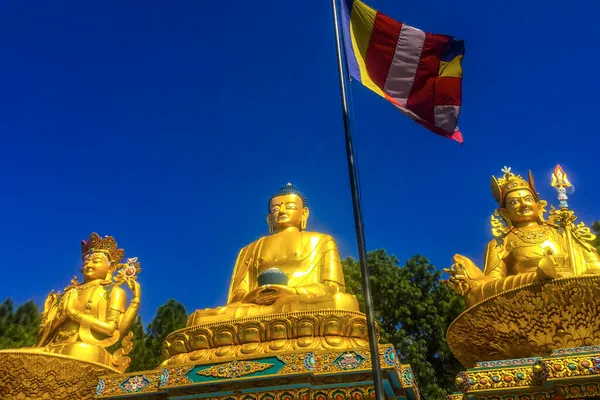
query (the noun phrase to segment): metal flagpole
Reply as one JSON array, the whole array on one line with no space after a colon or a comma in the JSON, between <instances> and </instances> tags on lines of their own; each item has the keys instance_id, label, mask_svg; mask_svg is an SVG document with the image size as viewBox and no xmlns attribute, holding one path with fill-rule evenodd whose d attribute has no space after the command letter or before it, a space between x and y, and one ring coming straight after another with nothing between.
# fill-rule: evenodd
<instances>
[{"instance_id":1,"label":"metal flagpole","mask_svg":"<svg viewBox=\"0 0 600 400\"><path fill-rule=\"evenodd\" d=\"M359 261L360 265L365 304L373 377L376 399L379 400L384 400L384 396L383 385L376 331L371 292L370 277L367 265L367 256L364 229L357 180L357 175L351 134L349 121L346 82L343 65L337 0L331 0L332 5L336 40L339 77L341 93L341 98L345 135L347 160L348 166L353 206L355 226L357 238Z\"/></svg>"}]
</instances>

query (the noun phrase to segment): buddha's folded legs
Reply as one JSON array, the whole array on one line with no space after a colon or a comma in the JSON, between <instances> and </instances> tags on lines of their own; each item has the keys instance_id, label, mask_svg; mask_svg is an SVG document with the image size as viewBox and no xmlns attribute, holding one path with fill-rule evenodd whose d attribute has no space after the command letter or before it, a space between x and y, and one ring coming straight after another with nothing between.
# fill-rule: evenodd
<instances>
[{"instance_id":1,"label":"buddha's folded legs","mask_svg":"<svg viewBox=\"0 0 600 400\"><path fill-rule=\"evenodd\" d=\"M187 326L199 325L213 323L227 320L244 318L277 313L323 309L334 309L354 311L359 311L359 306L355 297L346 293L338 293L334 295L319 296L301 295L296 295L281 297L270 305L262 305L251 303L244 303L238 302L214 309L198 310L192 313L188 319Z\"/></svg>"}]
</instances>

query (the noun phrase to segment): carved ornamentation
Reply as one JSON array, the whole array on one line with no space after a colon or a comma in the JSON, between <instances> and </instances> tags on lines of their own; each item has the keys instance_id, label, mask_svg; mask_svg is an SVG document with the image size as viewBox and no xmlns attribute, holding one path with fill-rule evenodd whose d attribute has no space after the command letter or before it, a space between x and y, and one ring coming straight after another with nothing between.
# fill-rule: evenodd
<instances>
[{"instance_id":1,"label":"carved ornamentation","mask_svg":"<svg viewBox=\"0 0 600 400\"><path fill-rule=\"evenodd\" d=\"M274 364L251 361L232 361L225 364L217 365L198 371L196 374L211 377L233 379L249 375L266 370L274 366Z\"/></svg>"},{"instance_id":2,"label":"carved ornamentation","mask_svg":"<svg viewBox=\"0 0 600 400\"><path fill-rule=\"evenodd\" d=\"M172 333L167 337L163 345L163 354L166 359L162 366L211 361L221 361L265 355L276 355L302 351L324 351L331 350L340 351L368 346L368 337L365 317L363 313L338 310L316 310L314 311L295 312L228 321L185 328Z\"/></svg>"},{"instance_id":3,"label":"carved ornamentation","mask_svg":"<svg viewBox=\"0 0 600 400\"><path fill-rule=\"evenodd\" d=\"M108 367L95 363L78 360L66 356L23 350L1 350L0 355L0 398L4 400L19 399L51 399L55 400L68 399L88 399L93 397L98 383L98 378L103 375L118 372Z\"/></svg>"},{"instance_id":4,"label":"carved ornamentation","mask_svg":"<svg viewBox=\"0 0 600 400\"><path fill-rule=\"evenodd\" d=\"M583 277L557 279L546 283L539 282L508 291L488 299L468 309L455 320L448 330L447 339L450 348L463 365L470 367L479 361L533 357L550 354L553 349L568 348L590 345L600 345L600 276L581 276Z\"/></svg>"}]
</instances>

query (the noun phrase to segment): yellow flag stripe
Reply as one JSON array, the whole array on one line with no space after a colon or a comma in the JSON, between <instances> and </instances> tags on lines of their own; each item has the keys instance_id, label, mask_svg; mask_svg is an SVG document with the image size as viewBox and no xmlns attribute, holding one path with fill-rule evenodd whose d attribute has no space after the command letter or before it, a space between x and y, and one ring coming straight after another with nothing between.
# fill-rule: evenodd
<instances>
[{"instance_id":1,"label":"yellow flag stripe","mask_svg":"<svg viewBox=\"0 0 600 400\"><path fill-rule=\"evenodd\" d=\"M360 71L361 82L365 86L381 96L385 97L384 92L373 82L368 73L365 60L371 37L377 13L377 11L367 6L359 0L354 0L350 20L350 35L352 39L352 44L356 58Z\"/></svg>"}]
</instances>

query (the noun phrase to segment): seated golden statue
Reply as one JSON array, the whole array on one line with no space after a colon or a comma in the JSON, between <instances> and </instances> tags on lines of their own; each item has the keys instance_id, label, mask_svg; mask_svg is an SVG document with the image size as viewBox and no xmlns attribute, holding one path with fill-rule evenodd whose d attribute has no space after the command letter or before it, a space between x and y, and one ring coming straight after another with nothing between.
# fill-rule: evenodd
<instances>
[{"instance_id":1,"label":"seated golden statue","mask_svg":"<svg viewBox=\"0 0 600 400\"><path fill-rule=\"evenodd\" d=\"M558 278L600 273L600 258L596 250L591 244L594 237L583 224L575 226L571 222L575 220L573 212L564 207L559 210L552 209L549 220L544 219L546 201L539 199L531 172L527 181L511 172L510 168L505 168L503 177L499 179L492 177L492 193L499 206L492 218L492 231L495 237L487 246L483 273L469 258L461 255L454 255L455 264L447 270L451 275L449 282L467 300L467 305L471 306L489 297L530 283ZM559 198L566 207L564 188L559 188Z\"/></svg>"},{"instance_id":2,"label":"seated golden statue","mask_svg":"<svg viewBox=\"0 0 600 400\"><path fill-rule=\"evenodd\" d=\"M227 304L221 307L194 311L189 317L186 328L171 333L163 343L164 365L175 365L191 362L209 362L222 359L237 359L263 355L284 354L293 351L341 350L368 346L368 340L366 320L355 297L345 292L345 284L340 256L334 239L329 235L305 231L309 213L306 200L294 185L288 184L269 198L267 220L271 233L244 247L239 253L232 276Z\"/></svg>"},{"instance_id":3,"label":"seated golden statue","mask_svg":"<svg viewBox=\"0 0 600 400\"><path fill-rule=\"evenodd\" d=\"M133 348L131 326L138 313L141 291L136 275L140 270L137 258L129 258L126 264L120 264L124 254L112 237L101 238L98 234L92 233L87 242L83 241L81 246L83 262L83 283L79 283L75 276L63 293L50 292L44 304L36 347L0 350L0 367L5 377L0 382L0 399L75 399L92 398L99 377L108 374L123 373L132 361L128 355ZM126 282L133 295L129 307L126 303L126 293L121 286ZM112 354L106 349L120 341L120 347Z\"/></svg>"},{"instance_id":4,"label":"seated golden statue","mask_svg":"<svg viewBox=\"0 0 600 400\"><path fill-rule=\"evenodd\" d=\"M135 274L140 270L137 258L129 259L127 264L120 264L125 252L118 247L113 237L108 236L103 239L96 233L92 233L87 242L82 240L83 283L79 283L76 276L62 294L51 292L45 301L37 346L40 351L70 356L77 359L99 363L121 371L125 370L131 361L126 355L132 347L130 337L126 336L138 312L141 292ZM126 308L126 293L120 286L126 282L134 297ZM105 349L123 339L123 347L112 355ZM113 275L118 267L122 268L113 281Z\"/></svg>"},{"instance_id":5,"label":"seated golden statue","mask_svg":"<svg viewBox=\"0 0 600 400\"><path fill-rule=\"evenodd\" d=\"M305 197L292 184L287 184L269 199L267 220L270 230L270 235L259 239L243 248L240 252L235 265L230 287L227 305L214 309L196 310L188 319L187 326L191 326L225 320L279 313L320 309L336 309L354 311L359 311L358 303L355 297L346 293L340 256L334 239L329 235L305 231L309 213Z\"/></svg>"}]
</instances>

